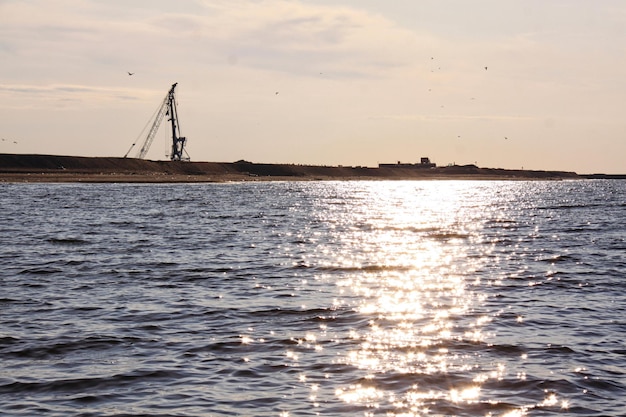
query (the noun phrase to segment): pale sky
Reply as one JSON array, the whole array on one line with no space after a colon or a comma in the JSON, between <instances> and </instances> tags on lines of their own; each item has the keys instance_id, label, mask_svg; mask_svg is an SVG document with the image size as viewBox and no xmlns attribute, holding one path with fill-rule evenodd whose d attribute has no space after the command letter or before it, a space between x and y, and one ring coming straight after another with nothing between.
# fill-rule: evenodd
<instances>
[{"instance_id":1,"label":"pale sky","mask_svg":"<svg viewBox=\"0 0 626 417\"><path fill-rule=\"evenodd\" d=\"M169 0L0 0L0 153L28 153L91 156L123 156L134 141L143 142L141 132L173 83L178 82L177 93L181 130L188 140L187 151L193 161L233 162L242 158L253 162L372 166L398 161L415 162L426 155L439 165L472 163L491 168L566 170L581 173L626 173L626 2L619 0ZM170 145L167 126L162 125L147 158L164 160Z\"/></svg>"}]
</instances>

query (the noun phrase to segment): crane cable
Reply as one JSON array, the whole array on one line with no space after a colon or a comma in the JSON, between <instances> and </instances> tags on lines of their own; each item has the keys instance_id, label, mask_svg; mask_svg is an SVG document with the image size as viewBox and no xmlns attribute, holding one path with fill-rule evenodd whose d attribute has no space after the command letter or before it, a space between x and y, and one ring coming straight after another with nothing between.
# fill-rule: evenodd
<instances>
[{"instance_id":1,"label":"crane cable","mask_svg":"<svg viewBox=\"0 0 626 417\"><path fill-rule=\"evenodd\" d=\"M144 135L144 133L150 124L155 120L157 115L161 109L161 108L163 104L161 103L157 108L139 134L127 152L124 156L125 159L134 147L139 139Z\"/></svg>"}]
</instances>

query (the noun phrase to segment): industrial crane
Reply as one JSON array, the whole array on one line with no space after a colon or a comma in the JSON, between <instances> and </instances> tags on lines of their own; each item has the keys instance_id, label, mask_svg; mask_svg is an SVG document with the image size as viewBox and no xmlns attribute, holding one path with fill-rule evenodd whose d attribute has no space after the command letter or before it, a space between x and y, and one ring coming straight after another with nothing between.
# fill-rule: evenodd
<instances>
[{"instance_id":1,"label":"industrial crane","mask_svg":"<svg viewBox=\"0 0 626 417\"><path fill-rule=\"evenodd\" d=\"M172 139L171 151L169 156L172 161L190 160L185 149L186 138L180 136L180 131L175 96L174 94L177 83L174 83L160 106L157 110L151 127L141 147L137 153L136 158L142 159L146 156L156 134L164 117L168 115L171 123ZM133 143L124 157L126 158L136 143Z\"/></svg>"}]
</instances>

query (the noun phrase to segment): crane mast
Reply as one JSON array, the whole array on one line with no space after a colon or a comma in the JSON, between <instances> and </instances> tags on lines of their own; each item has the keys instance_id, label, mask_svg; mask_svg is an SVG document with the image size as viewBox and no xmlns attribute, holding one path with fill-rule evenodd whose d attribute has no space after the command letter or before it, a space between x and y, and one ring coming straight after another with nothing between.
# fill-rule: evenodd
<instances>
[{"instance_id":1,"label":"crane mast","mask_svg":"<svg viewBox=\"0 0 626 417\"><path fill-rule=\"evenodd\" d=\"M180 129L175 97L175 89L178 83L174 83L165 97L157 111L154 120L142 145L136 156L137 158L141 159L145 158L163 119L166 115L170 115L168 120L171 124L172 141L171 150L169 157L173 161L190 160L185 150L186 138L180 136ZM124 157L127 156L135 145L134 142L131 147Z\"/></svg>"},{"instance_id":2,"label":"crane mast","mask_svg":"<svg viewBox=\"0 0 626 417\"><path fill-rule=\"evenodd\" d=\"M170 156L170 160L183 160L184 147L186 143L186 138L180 136L176 103L174 96L174 90L177 84L178 83L174 83L168 94L168 104L172 134L172 144Z\"/></svg>"}]
</instances>

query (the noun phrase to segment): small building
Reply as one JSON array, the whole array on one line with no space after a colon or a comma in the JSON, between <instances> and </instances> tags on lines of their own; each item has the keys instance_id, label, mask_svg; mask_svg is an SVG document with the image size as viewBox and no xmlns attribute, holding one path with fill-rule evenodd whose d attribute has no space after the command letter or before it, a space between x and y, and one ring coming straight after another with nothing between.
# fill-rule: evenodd
<instances>
[{"instance_id":1,"label":"small building","mask_svg":"<svg viewBox=\"0 0 626 417\"><path fill-rule=\"evenodd\" d=\"M421 157L419 163L403 163L400 161L394 164L387 163L379 164L379 168L391 168L420 169L424 169L435 168L436 164L430 161L429 157Z\"/></svg>"}]
</instances>

